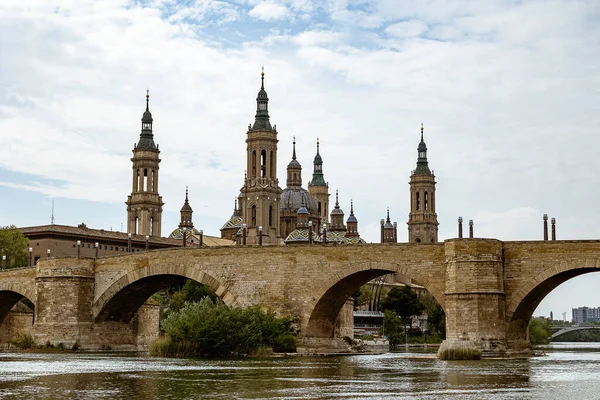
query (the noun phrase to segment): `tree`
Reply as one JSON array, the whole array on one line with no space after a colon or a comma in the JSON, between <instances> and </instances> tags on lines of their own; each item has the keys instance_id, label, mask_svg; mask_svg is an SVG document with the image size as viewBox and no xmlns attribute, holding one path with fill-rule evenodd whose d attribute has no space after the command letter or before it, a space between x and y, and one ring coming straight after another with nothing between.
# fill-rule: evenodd
<instances>
[{"instance_id":1,"label":"tree","mask_svg":"<svg viewBox=\"0 0 600 400\"><path fill-rule=\"evenodd\" d=\"M369 284L365 284L358 289L352 296L354 300L354 308L356 309L361 306L370 303L373 297L373 293L370 288Z\"/></svg>"},{"instance_id":2,"label":"tree","mask_svg":"<svg viewBox=\"0 0 600 400\"><path fill-rule=\"evenodd\" d=\"M445 314L442 308L439 304L431 294L427 293L420 299L424 306L424 310L427 315L427 326L429 330L433 335L438 333L443 337L445 337Z\"/></svg>"},{"instance_id":3,"label":"tree","mask_svg":"<svg viewBox=\"0 0 600 400\"><path fill-rule=\"evenodd\" d=\"M396 313L390 310L386 310L384 313L384 322L383 327L384 331L382 333L387 337L389 344L389 350L395 350L398 344L402 343L405 336L405 328L401 321Z\"/></svg>"},{"instance_id":4,"label":"tree","mask_svg":"<svg viewBox=\"0 0 600 400\"><path fill-rule=\"evenodd\" d=\"M414 291L408 286L401 287L395 287L388 292L385 298L381 303L382 310L387 310L394 311L405 323L414 315L420 315L425 308Z\"/></svg>"},{"instance_id":5,"label":"tree","mask_svg":"<svg viewBox=\"0 0 600 400\"><path fill-rule=\"evenodd\" d=\"M29 245L29 240L13 225L0 227L0 256L6 256L6 268L10 268L23 267L28 265L28 258L27 249Z\"/></svg>"},{"instance_id":6,"label":"tree","mask_svg":"<svg viewBox=\"0 0 600 400\"><path fill-rule=\"evenodd\" d=\"M532 345L540 345L549 343L549 338L551 335L551 323L549 319L541 317L537 318L532 318L530 321L528 329L529 329L529 338Z\"/></svg>"}]
</instances>

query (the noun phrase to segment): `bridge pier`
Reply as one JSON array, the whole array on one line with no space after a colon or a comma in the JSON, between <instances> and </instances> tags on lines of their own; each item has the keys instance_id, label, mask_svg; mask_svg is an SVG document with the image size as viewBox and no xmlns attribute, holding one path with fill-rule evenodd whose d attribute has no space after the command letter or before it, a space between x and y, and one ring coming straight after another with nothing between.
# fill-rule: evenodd
<instances>
[{"instance_id":1,"label":"bridge pier","mask_svg":"<svg viewBox=\"0 0 600 400\"><path fill-rule=\"evenodd\" d=\"M61 343L68 348L77 343L80 348L88 350L109 349L135 350L147 347L151 341L158 337L159 305L144 304L138 311L132 321L128 322L117 321L95 322L93 312L95 277L94 259L74 259L70 258L49 260L38 264L35 282L37 293L37 302L35 310L35 322L33 326L33 338L38 345L52 344L57 345Z\"/></svg>"},{"instance_id":2,"label":"bridge pier","mask_svg":"<svg viewBox=\"0 0 600 400\"><path fill-rule=\"evenodd\" d=\"M506 355L507 349L505 318L505 299L503 275L502 242L494 239L453 239L445 242L446 266L446 281L445 300L446 322L446 339L440 347L440 351L471 348L481 350L483 356L489 357Z\"/></svg>"}]
</instances>

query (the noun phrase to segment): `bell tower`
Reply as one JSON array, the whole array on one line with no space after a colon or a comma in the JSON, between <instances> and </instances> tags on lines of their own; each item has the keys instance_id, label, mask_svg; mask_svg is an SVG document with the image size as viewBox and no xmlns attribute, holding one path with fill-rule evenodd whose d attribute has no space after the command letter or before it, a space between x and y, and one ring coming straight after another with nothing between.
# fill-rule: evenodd
<instances>
[{"instance_id":1,"label":"bell tower","mask_svg":"<svg viewBox=\"0 0 600 400\"><path fill-rule=\"evenodd\" d=\"M259 244L259 234L262 238L262 244L278 244L279 232L279 201L281 190L278 184L277 173L277 145L278 141L276 128L271 126L268 110L268 97L264 87L264 68L261 74L261 86L257 98L257 107L254 124L248 127L246 143L247 143L247 171L244 185L241 189L240 206L243 221L247 226L247 244Z\"/></svg>"},{"instance_id":2,"label":"bell tower","mask_svg":"<svg viewBox=\"0 0 600 400\"><path fill-rule=\"evenodd\" d=\"M308 185L308 191L315 200L317 204L319 215L321 218L321 224L329 224L329 198L328 183L325 181L322 167L323 163L319 150L319 141L317 138L317 152L313 162L314 166L313 176Z\"/></svg>"},{"instance_id":3,"label":"bell tower","mask_svg":"<svg viewBox=\"0 0 600 400\"><path fill-rule=\"evenodd\" d=\"M428 166L427 155L427 148L423 138L423 124L421 124L421 140L417 148L418 152L417 166L411 175L409 185L410 183L411 206L408 223L409 243L433 243L438 241L438 225L435 202L435 176Z\"/></svg>"},{"instance_id":4,"label":"bell tower","mask_svg":"<svg viewBox=\"0 0 600 400\"><path fill-rule=\"evenodd\" d=\"M158 191L158 174L160 161L159 157L160 151L153 138L153 119L149 107L149 91L146 93L146 109L141 120L142 124L139 142L134 144L132 161L133 165L132 192L127 198L128 228L128 233L156 237L161 237L162 213L163 200Z\"/></svg>"}]
</instances>

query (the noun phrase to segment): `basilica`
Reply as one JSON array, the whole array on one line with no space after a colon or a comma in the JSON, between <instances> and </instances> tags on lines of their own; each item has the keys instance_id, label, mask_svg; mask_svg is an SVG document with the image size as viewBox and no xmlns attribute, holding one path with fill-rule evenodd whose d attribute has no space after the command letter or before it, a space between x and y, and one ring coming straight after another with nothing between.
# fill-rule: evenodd
<instances>
[{"instance_id":1,"label":"basilica","mask_svg":"<svg viewBox=\"0 0 600 400\"><path fill-rule=\"evenodd\" d=\"M222 226L219 237L206 235L194 226L187 187L179 225L166 237L161 233L164 201L159 193L160 150L154 140L152 115L147 91L145 108L141 121L141 132L132 152L132 192L127 198L127 233L89 229L83 224L77 227L55 225L21 228L22 232L37 244L32 251L36 260L47 255L68 256L74 252L97 256L113 252L127 252L164 247L191 246L265 245L288 245L335 244L354 245L366 243L360 236L352 199L350 199L350 212L347 219L341 207L337 189L331 212L329 184L325 179L319 140L317 138L312 177L305 188L303 187L302 166L297 158L295 137L286 173L286 187L281 189L277 173L278 131L270 122L268 97L265 87L265 78L263 70L256 102L255 122L248 126L246 134L246 172L231 216ZM421 124L421 139L419 143L416 169L410 174L410 210L408 222L409 243L429 243L438 241L438 224L436 210L435 177L428 165L426 145ZM398 241L397 222L391 222L388 208L386 219L381 219L381 243L394 243Z\"/></svg>"}]
</instances>

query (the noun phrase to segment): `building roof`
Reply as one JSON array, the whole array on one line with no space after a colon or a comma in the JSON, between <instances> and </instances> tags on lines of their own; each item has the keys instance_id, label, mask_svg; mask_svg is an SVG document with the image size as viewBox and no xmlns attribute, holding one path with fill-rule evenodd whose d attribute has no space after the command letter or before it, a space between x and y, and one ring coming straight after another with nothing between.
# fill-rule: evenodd
<instances>
[{"instance_id":1,"label":"building roof","mask_svg":"<svg viewBox=\"0 0 600 400\"><path fill-rule=\"evenodd\" d=\"M309 241L309 228L300 228L293 231L285 238L284 243L288 244L295 243L303 243L301 242L308 243ZM313 242L319 242L320 238L318 234L313 231Z\"/></svg>"},{"instance_id":2,"label":"building roof","mask_svg":"<svg viewBox=\"0 0 600 400\"><path fill-rule=\"evenodd\" d=\"M303 206L310 212L316 213L318 209L316 202L306 189L296 186L294 187L288 187L284 189L281 194L280 206L280 210L290 212L296 214L299 208Z\"/></svg>"},{"instance_id":3,"label":"building roof","mask_svg":"<svg viewBox=\"0 0 600 400\"><path fill-rule=\"evenodd\" d=\"M97 241L108 240L118 241L125 244L128 240L128 233L112 231L108 231L103 229L92 229L87 227L83 224L79 226L58 225L44 225L18 228L24 236L30 238L34 236L59 235L71 236L75 239L79 238L83 240ZM149 237L148 241L154 247L177 247L182 246L182 241L183 233L180 238ZM223 239L207 235L203 236L203 243L208 246L227 246L233 244L232 240ZM133 243L145 243L146 240L144 235L140 235L132 234L131 239Z\"/></svg>"}]
</instances>

